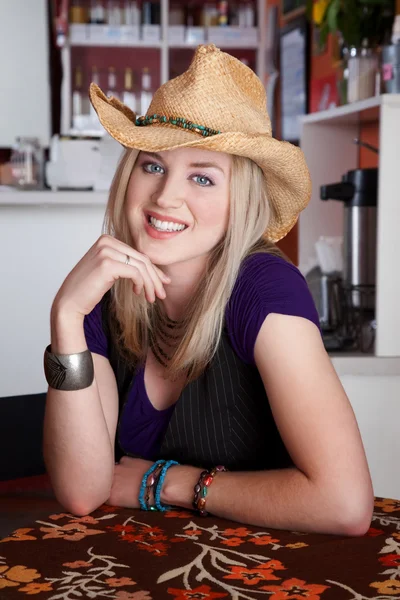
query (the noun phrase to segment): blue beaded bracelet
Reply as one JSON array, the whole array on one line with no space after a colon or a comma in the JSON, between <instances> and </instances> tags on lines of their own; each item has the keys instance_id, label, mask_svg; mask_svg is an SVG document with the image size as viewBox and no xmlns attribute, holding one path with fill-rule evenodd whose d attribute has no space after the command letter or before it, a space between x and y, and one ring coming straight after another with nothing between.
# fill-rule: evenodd
<instances>
[{"instance_id":1,"label":"blue beaded bracelet","mask_svg":"<svg viewBox=\"0 0 400 600\"><path fill-rule=\"evenodd\" d=\"M159 511L164 512L171 509L172 507L161 504L161 499L160 501L162 487L168 470L171 466L180 464L176 461L170 460L165 463L161 471L156 490L155 495L155 506Z\"/></svg>"},{"instance_id":2,"label":"blue beaded bracelet","mask_svg":"<svg viewBox=\"0 0 400 600\"><path fill-rule=\"evenodd\" d=\"M152 474L159 464L163 464L166 462L163 460L158 460L152 465L144 475L141 483L139 495L139 500L140 508L145 511L150 510L146 505L144 498L147 484L148 477ZM154 510L154 508L151 509Z\"/></svg>"}]
</instances>

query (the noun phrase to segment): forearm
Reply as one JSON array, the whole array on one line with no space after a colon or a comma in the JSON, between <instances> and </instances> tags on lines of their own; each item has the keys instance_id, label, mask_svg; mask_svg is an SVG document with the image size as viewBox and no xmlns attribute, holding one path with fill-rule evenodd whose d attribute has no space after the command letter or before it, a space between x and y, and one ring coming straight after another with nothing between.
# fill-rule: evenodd
<instances>
[{"instance_id":1,"label":"forearm","mask_svg":"<svg viewBox=\"0 0 400 600\"><path fill-rule=\"evenodd\" d=\"M56 496L65 507L73 512L90 512L108 498L112 483L114 464L113 451L95 379L90 387L76 391L63 391L49 388L47 396L44 424L44 457ZM52 352L63 354L78 353L87 349L82 322L78 320L62 320L53 315L51 340Z\"/></svg>"},{"instance_id":2,"label":"forearm","mask_svg":"<svg viewBox=\"0 0 400 600\"><path fill-rule=\"evenodd\" d=\"M229 472L217 474L208 492L206 510L214 515L231 520L262 527L309 532L354 535L363 534L364 523L355 515L353 522L346 506L326 490L309 479L297 468L257 472ZM170 470L165 486L163 501L170 504L192 509L193 490L200 473L199 469L188 467L175 467Z\"/></svg>"}]
</instances>

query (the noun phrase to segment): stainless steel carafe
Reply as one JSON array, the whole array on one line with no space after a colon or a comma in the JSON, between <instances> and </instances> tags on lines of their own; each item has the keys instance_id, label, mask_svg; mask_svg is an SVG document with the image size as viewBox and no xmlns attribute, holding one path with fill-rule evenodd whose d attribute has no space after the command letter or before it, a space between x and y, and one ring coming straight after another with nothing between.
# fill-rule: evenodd
<instances>
[{"instance_id":1,"label":"stainless steel carafe","mask_svg":"<svg viewBox=\"0 0 400 600\"><path fill-rule=\"evenodd\" d=\"M350 291L353 307L375 309L375 299L374 288L376 280L376 249L378 169L355 169L347 172L342 178L342 182L320 187L320 196L322 200L338 200L344 202L344 264L343 281L346 288Z\"/></svg>"}]
</instances>

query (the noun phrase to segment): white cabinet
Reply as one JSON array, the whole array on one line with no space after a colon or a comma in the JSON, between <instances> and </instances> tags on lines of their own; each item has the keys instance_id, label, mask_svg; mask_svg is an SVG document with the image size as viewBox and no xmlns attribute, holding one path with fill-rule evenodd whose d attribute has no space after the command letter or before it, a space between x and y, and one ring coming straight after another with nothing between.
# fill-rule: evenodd
<instances>
[{"instance_id":1,"label":"white cabinet","mask_svg":"<svg viewBox=\"0 0 400 600\"><path fill-rule=\"evenodd\" d=\"M0 90L0 147L12 147L17 136L29 136L38 137L42 145L49 146L51 124L49 66L48 16L46 0L0 0L0 59L1 63Z\"/></svg>"},{"instance_id":2,"label":"white cabinet","mask_svg":"<svg viewBox=\"0 0 400 600\"><path fill-rule=\"evenodd\" d=\"M376 294L376 355L381 357L400 356L400 271L397 254L399 245L400 223L400 94L386 94L377 97L304 117L302 121L301 146L304 152L311 175L313 187L311 202L299 218L299 259L301 271L306 271L315 254L314 245L320 235L335 236L343 234L343 205L339 202L322 202L319 198L320 185L341 181L341 176L349 170L358 168L358 147L352 141L360 136L360 129L363 123L379 123L379 173Z\"/></svg>"}]
</instances>

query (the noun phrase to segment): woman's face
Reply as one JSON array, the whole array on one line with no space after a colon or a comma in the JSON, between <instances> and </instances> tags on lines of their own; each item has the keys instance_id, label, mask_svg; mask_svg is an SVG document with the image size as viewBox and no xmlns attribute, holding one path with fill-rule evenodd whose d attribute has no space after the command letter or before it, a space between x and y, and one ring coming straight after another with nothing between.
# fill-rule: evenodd
<instances>
[{"instance_id":1,"label":"woman's face","mask_svg":"<svg viewBox=\"0 0 400 600\"><path fill-rule=\"evenodd\" d=\"M184 148L156 153L140 152L136 162L128 185L125 209L135 249L148 256L154 264L165 266L204 258L220 242L227 230L229 214L229 200L231 155L194 148L188 149Z\"/></svg>"}]
</instances>

